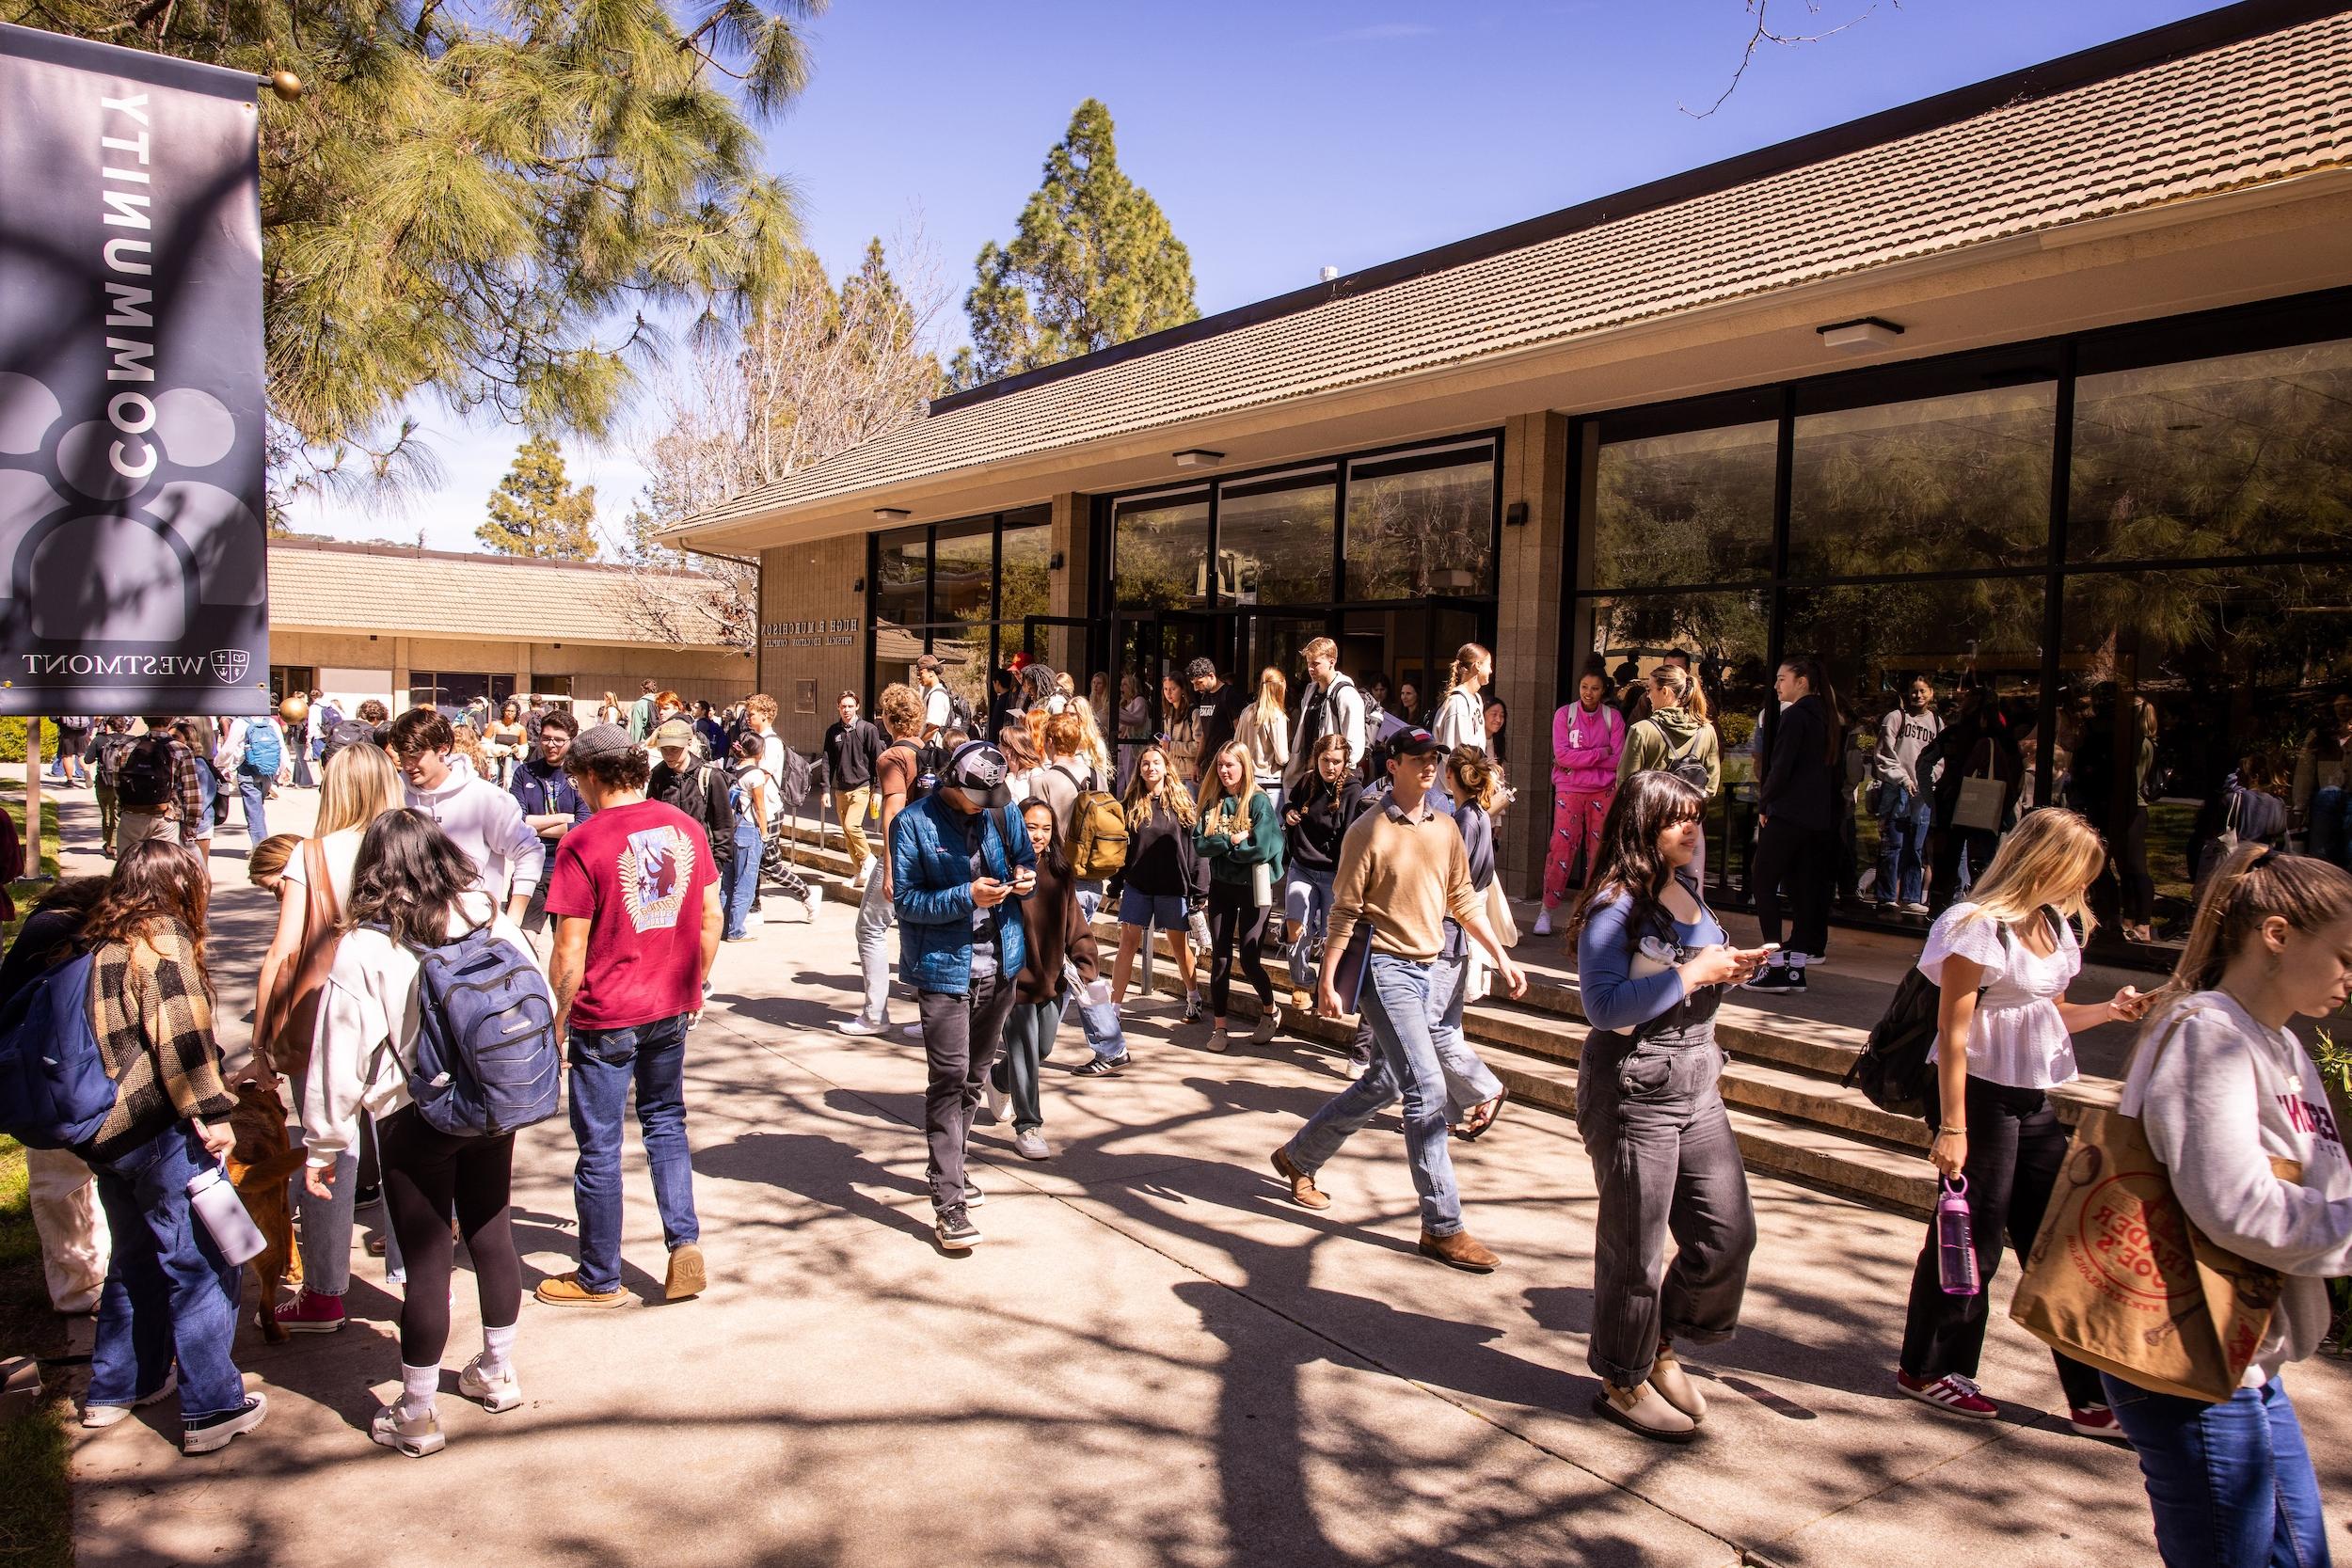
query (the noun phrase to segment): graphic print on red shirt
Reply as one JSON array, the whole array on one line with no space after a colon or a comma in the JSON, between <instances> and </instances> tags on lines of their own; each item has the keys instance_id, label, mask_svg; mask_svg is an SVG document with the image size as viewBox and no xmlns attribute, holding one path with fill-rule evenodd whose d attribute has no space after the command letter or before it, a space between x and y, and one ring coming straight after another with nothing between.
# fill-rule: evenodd
<instances>
[{"instance_id":1,"label":"graphic print on red shirt","mask_svg":"<svg viewBox=\"0 0 2352 1568\"><path fill-rule=\"evenodd\" d=\"M582 979L570 1014L574 1026L601 1030L633 1027L693 1011L701 1001L701 941L705 894L718 879L698 826L678 809L659 801L641 801L598 812L564 835L556 847L547 905L549 914L591 921Z\"/></svg>"}]
</instances>

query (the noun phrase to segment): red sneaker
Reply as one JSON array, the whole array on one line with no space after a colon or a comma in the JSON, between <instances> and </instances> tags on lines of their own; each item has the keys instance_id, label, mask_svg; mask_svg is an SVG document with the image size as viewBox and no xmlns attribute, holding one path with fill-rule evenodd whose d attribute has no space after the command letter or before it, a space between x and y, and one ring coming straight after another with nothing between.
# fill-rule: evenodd
<instances>
[{"instance_id":1,"label":"red sneaker","mask_svg":"<svg viewBox=\"0 0 2352 1568\"><path fill-rule=\"evenodd\" d=\"M1899 1389L1915 1400L1951 1413L1976 1418L1993 1418L1998 1415L1998 1406L1981 1395L1978 1385L1966 1377L1955 1373L1932 1380L1918 1379L1899 1370L1896 1380Z\"/></svg>"},{"instance_id":2,"label":"red sneaker","mask_svg":"<svg viewBox=\"0 0 2352 1568\"><path fill-rule=\"evenodd\" d=\"M2105 1405L2070 1408L2070 1424L2076 1433L2089 1437L2128 1445L2129 1441L2112 1409Z\"/></svg>"},{"instance_id":3,"label":"red sneaker","mask_svg":"<svg viewBox=\"0 0 2352 1568\"><path fill-rule=\"evenodd\" d=\"M342 1297L313 1291L306 1286L300 1290L294 1306L278 1307L275 1314L278 1324L288 1332L323 1334L334 1332L343 1326L346 1317Z\"/></svg>"}]
</instances>

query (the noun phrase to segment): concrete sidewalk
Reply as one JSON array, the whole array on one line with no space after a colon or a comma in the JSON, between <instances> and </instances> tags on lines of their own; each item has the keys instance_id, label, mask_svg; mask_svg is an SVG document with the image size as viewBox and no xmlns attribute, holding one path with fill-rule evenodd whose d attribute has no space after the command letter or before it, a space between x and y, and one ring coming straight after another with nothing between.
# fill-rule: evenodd
<instances>
[{"instance_id":1,"label":"concrete sidewalk","mask_svg":"<svg viewBox=\"0 0 2352 1568\"><path fill-rule=\"evenodd\" d=\"M712 1291L694 1304L659 1304L662 1250L641 1161L629 1156L628 1308L570 1314L526 1303L516 1352L526 1405L494 1418L454 1396L454 1372L479 1342L464 1275L444 1383L445 1454L415 1463L367 1443L366 1416L395 1385L397 1303L375 1260L359 1260L343 1332L271 1348L246 1328L239 1361L274 1404L268 1425L216 1457L181 1459L169 1403L103 1433L76 1433L77 1544L82 1563L431 1564L463 1560L603 1564L660 1556L701 1563L1438 1563L1849 1564L2104 1565L2154 1560L2146 1506L2131 1454L2067 1433L2046 1353L1996 1317L1981 1378L2005 1418L1968 1424L1900 1400L1889 1381L1918 1227L1905 1220L1768 1180L1754 1184L1761 1235L1741 1336L1693 1359L1715 1403L1702 1440L1684 1451L1648 1445L1588 1415L1592 1173L1566 1120L1520 1110L1456 1159L1470 1227L1506 1259L1493 1276L1459 1275L1415 1255L1415 1202L1392 1117L1364 1133L1323 1175L1335 1206L1315 1215L1284 1203L1264 1158L1341 1081L1322 1054L1278 1044L1219 1057L1170 1041L1167 1008L1148 1007L1131 1032L1138 1064L1120 1079L1075 1081L1049 1069L1049 1164L1019 1162L996 1129L975 1135L985 1245L960 1259L932 1246L922 1180L921 1058L914 1041L834 1035L855 975L847 909L825 904L814 927L778 919L721 956L716 1000L690 1052L690 1119ZM528 1281L570 1266L569 1135L560 1119L520 1139L516 1205ZM215 958L226 1017L242 1016L270 911L245 884L224 834ZM2290 1372L2331 1496L2352 1469L2352 1387L2333 1363ZM307 796L272 802L272 827L299 827ZM1052 1066L1084 1059L1073 1028Z\"/></svg>"}]
</instances>

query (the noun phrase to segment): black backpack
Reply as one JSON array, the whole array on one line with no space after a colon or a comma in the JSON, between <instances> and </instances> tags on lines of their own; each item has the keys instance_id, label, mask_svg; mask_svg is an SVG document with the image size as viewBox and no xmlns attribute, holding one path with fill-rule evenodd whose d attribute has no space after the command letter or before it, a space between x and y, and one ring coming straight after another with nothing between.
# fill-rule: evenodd
<instances>
[{"instance_id":1,"label":"black backpack","mask_svg":"<svg viewBox=\"0 0 2352 1568\"><path fill-rule=\"evenodd\" d=\"M922 744L908 740L892 741L892 748L905 748L914 754L914 772L908 788L906 804L911 805L929 795L937 784L938 775L946 767L950 754L944 747Z\"/></svg>"},{"instance_id":2,"label":"black backpack","mask_svg":"<svg viewBox=\"0 0 2352 1568\"><path fill-rule=\"evenodd\" d=\"M1705 759L1698 755L1698 741L1703 732L1694 732L1692 739L1679 754L1669 752L1663 762L1661 770L1679 779L1706 796L1709 789L1708 770ZM1663 727L1660 726L1661 737L1664 734Z\"/></svg>"},{"instance_id":3,"label":"black backpack","mask_svg":"<svg viewBox=\"0 0 2352 1568\"><path fill-rule=\"evenodd\" d=\"M949 728L961 732L969 738L993 741L993 737L982 735L977 725L975 713L968 702L961 695L951 690L949 694L950 711Z\"/></svg>"},{"instance_id":4,"label":"black backpack","mask_svg":"<svg viewBox=\"0 0 2352 1568\"><path fill-rule=\"evenodd\" d=\"M170 736L152 732L137 738L125 752L118 773L118 794L121 804L147 811L158 811L173 800L174 775Z\"/></svg>"},{"instance_id":5,"label":"black backpack","mask_svg":"<svg viewBox=\"0 0 2352 1568\"><path fill-rule=\"evenodd\" d=\"M1941 988L1915 964L1905 974L1879 1022L1873 1028L1864 1050L1842 1080L1847 1087L1859 1087L1875 1106L1892 1115L1925 1117L1928 1095L1936 1069L1927 1058L1938 1037ZM2043 916L2055 927L2058 917L2045 907ZM2005 923L1999 932L2005 947L2010 936Z\"/></svg>"},{"instance_id":6,"label":"black backpack","mask_svg":"<svg viewBox=\"0 0 2352 1568\"><path fill-rule=\"evenodd\" d=\"M338 721L327 732L321 760L322 767L341 751L355 745L373 744L375 738L375 727L362 721L354 719Z\"/></svg>"}]
</instances>

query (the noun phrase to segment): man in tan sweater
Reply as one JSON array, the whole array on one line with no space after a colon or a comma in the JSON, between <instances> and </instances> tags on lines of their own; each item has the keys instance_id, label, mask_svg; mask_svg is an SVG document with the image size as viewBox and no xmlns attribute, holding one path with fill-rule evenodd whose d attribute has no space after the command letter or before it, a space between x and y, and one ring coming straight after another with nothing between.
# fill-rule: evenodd
<instances>
[{"instance_id":1,"label":"man in tan sweater","mask_svg":"<svg viewBox=\"0 0 2352 1568\"><path fill-rule=\"evenodd\" d=\"M1472 886L1464 841L1453 819L1428 803L1442 754L1427 730L1409 726L1392 738L1386 763L1391 794L1355 821L1342 839L1317 1004L1323 1017L1340 1017L1349 1003L1360 1006L1379 1049L1360 1078L1320 1109L1271 1160L1300 1206L1321 1211L1331 1201L1313 1182L1314 1174L1354 1132L1400 1098L1408 1153L1422 1212L1421 1253L1454 1267L1483 1274L1496 1267L1498 1257L1465 1231L1447 1144L1445 1084L1432 1038L1431 985L1449 916L1493 958L1511 997L1523 994L1527 981L1485 918L1484 901ZM1359 925L1372 928L1359 998L1343 998L1338 989L1349 944Z\"/></svg>"}]
</instances>

